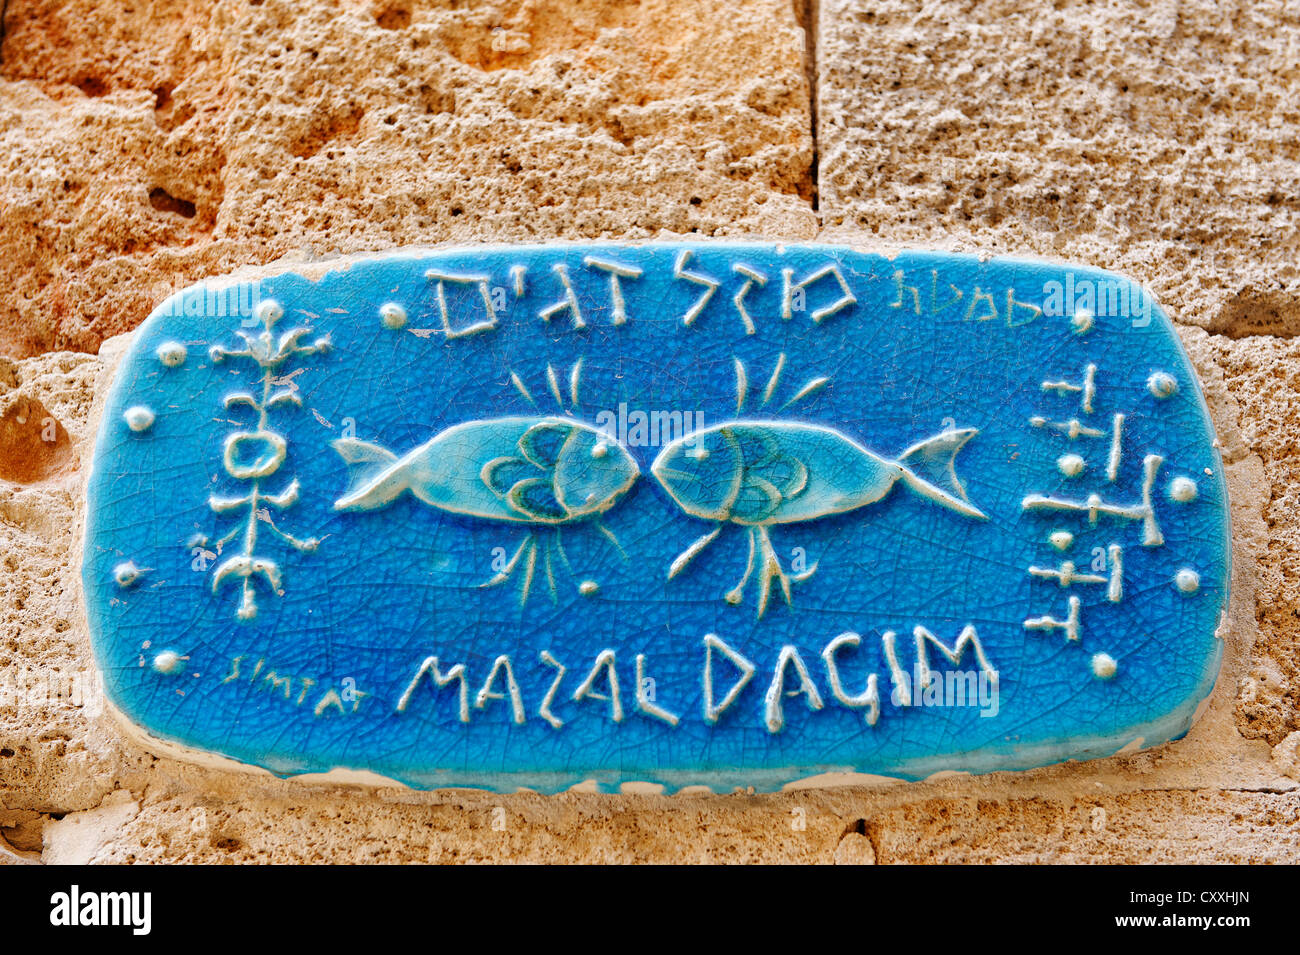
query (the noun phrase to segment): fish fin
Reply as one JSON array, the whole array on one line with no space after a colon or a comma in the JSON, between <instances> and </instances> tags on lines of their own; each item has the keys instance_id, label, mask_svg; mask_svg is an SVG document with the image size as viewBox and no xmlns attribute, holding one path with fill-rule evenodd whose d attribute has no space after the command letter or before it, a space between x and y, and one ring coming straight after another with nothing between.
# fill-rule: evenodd
<instances>
[{"instance_id":1,"label":"fish fin","mask_svg":"<svg viewBox=\"0 0 1300 955\"><path fill-rule=\"evenodd\" d=\"M330 444L350 468L348 490L334 504L334 510L372 510L388 504L408 487L403 469L394 467L399 460L395 454L377 445L351 438L340 438Z\"/></svg>"},{"instance_id":2,"label":"fish fin","mask_svg":"<svg viewBox=\"0 0 1300 955\"><path fill-rule=\"evenodd\" d=\"M511 507L532 520L542 523L558 523L567 518L568 513L555 497L549 478L538 478L520 480L511 488L507 496L507 501Z\"/></svg>"},{"instance_id":3,"label":"fish fin","mask_svg":"<svg viewBox=\"0 0 1300 955\"><path fill-rule=\"evenodd\" d=\"M481 470L480 477L484 484L500 497L506 497L513 486L520 481L537 475L537 467L525 459L505 456L491 459Z\"/></svg>"},{"instance_id":4,"label":"fish fin","mask_svg":"<svg viewBox=\"0 0 1300 955\"><path fill-rule=\"evenodd\" d=\"M333 441L331 445L348 465L356 465L368 463L377 464L384 467L397 461L397 456L393 453L382 447L372 443L353 438L341 438Z\"/></svg>"},{"instance_id":5,"label":"fish fin","mask_svg":"<svg viewBox=\"0 0 1300 955\"><path fill-rule=\"evenodd\" d=\"M987 520L987 515L970 503L963 485L957 476L955 466L955 457L968 441L978 433L977 429L967 428L947 431L935 437L920 442L907 449L898 459L904 481L916 492L966 516Z\"/></svg>"},{"instance_id":6,"label":"fish fin","mask_svg":"<svg viewBox=\"0 0 1300 955\"><path fill-rule=\"evenodd\" d=\"M753 474L747 473L736 499L731 508L731 517L745 523L758 523L770 516L782 502L781 492L770 482Z\"/></svg>"},{"instance_id":7,"label":"fish fin","mask_svg":"<svg viewBox=\"0 0 1300 955\"><path fill-rule=\"evenodd\" d=\"M555 467L561 448L572 432L572 427L564 422L548 421L530 427L519 440L518 447L528 461L546 470L551 470Z\"/></svg>"}]
</instances>

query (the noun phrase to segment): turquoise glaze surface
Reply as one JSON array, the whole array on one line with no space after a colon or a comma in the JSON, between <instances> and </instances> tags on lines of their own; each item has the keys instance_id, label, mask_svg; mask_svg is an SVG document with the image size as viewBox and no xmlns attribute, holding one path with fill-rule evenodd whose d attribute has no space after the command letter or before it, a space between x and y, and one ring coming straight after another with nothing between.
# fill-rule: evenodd
<instances>
[{"instance_id":1,"label":"turquoise glaze surface","mask_svg":"<svg viewBox=\"0 0 1300 955\"><path fill-rule=\"evenodd\" d=\"M401 253L194 287L166 301L136 334L108 398L89 481L83 575L94 649L113 705L151 737L290 775L338 768L373 772L413 786L562 789L584 781L770 789L821 773L862 773L917 778L942 770L1016 769L1172 740L1185 733L1217 674L1230 564L1227 494L1213 432L1195 377L1165 315L1129 280L1091 268L920 252L887 257L830 245L654 243L472 248Z\"/></svg>"}]
</instances>

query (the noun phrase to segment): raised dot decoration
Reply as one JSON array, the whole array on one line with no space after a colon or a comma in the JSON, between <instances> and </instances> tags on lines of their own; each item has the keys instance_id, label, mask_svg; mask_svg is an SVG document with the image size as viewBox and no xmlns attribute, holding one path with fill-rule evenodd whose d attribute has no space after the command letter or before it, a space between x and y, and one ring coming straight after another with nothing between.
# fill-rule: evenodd
<instances>
[{"instance_id":1,"label":"raised dot decoration","mask_svg":"<svg viewBox=\"0 0 1300 955\"><path fill-rule=\"evenodd\" d=\"M1090 666L1093 674L1097 679L1105 681L1113 679L1117 673L1118 667L1117 661L1111 656L1102 651L1093 655L1090 662Z\"/></svg>"},{"instance_id":2,"label":"raised dot decoration","mask_svg":"<svg viewBox=\"0 0 1300 955\"><path fill-rule=\"evenodd\" d=\"M1052 546L1061 552L1066 550L1074 543L1074 535L1070 531L1062 530L1058 530L1052 532L1049 536L1049 540Z\"/></svg>"},{"instance_id":3,"label":"raised dot decoration","mask_svg":"<svg viewBox=\"0 0 1300 955\"><path fill-rule=\"evenodd\" d=\"M1169 489L1169 497L1176 502L1183 503L1188 503L1196 499L1198 495L1198 486L1194 480L1184 477L1177 477L1171 483Z\"/></svg>"},{"instance_id":4,"label":"raised dot decoration","mask_svg":"<svg viewBox=\"0 0 1300 955\"><path fill-rule=\"evenodd\" d=\"M156 354L160 363L169 368L175 368L180 366L185 362L187 355L186 346L177 341L168 341L158 347Z\"/></svg>"},{"instance_id":5,"label":"raised dot decoration","mask_svg":"<svg viewBox=\"0 0 1300 955\"><path fill-rule=\"evenodd\" d=\"M1089 331L1093 326L1095 318L1093 311L1089 309L1083 308L1075 311L1071 317L1070 322L1075 334L1082 335Z\"/></svg>"},{"instance_id":6,"label":"raised dot decoration","mask_svg":"<svg viewBox=\"0 0 1300 955\"><path fill-rule=\"evenodd\" d=\"M115 566L113 572L115 582L123 590L131 587L138 582L144 571L132 561L126 561Z\"/></svg>"},{"instance_id":7,"label":"raised dot decoration","mask_svg":"<svg viewBox=\"0 0 1300 955\"><path fill-rule=\"evenodd\" d=\"M1194 593L1199 589L1200 583L1200 578L1198 573L1191 569L1185 568L1178 571L1175 577L1174 582L1177 589L1181 592L1189 595Z\"/></svg>"},{"instance_id":8,"label":"raised dot decoration","mask_svg":"<svg viewBox=\"0 0 1300 955\"><path fill-rule=\"evenodd\" d=\"M1177 381L1167 372L1160 371L1152 374L1147 381L1147 389L1155 398L1163 400L1172 396L1178 391Z\"/></svg>"},{"instance_id":9,"label":"raised dot decoration","mask_svg":"<svg viewBox=\"0 0 1300 955\"><path fill-rule=\"evenodd\" d=\"M181 672L184 668L186 658L172 650L166 650L156 655L152 664L153 669L160 674L173 675Z\"/></svg>"},{"instance_id":10,"label":"raised dot decoration","mask_svg":"<svg viewBox=\"0 0 1300 955\"><path fill-rule=\"evenodd\" d=\"M407 323L409 317L404 307L396 303L390 302L380 306L379 313L382 324L387 328L394 330L402 329Z\"/></svg>"},{"instance_id":11,"label":"raised dot decoration","mask_svg":"<svg viewBox=\"0 0 1300 955\"><path fill-rule=\"evenodd\" d=\"M142 406L134 406L127 409L123 415L124 420L131 431L141 433L148 431L155 422L155 415L149 408Z\"/></svg>"},{"instance_id":12,"label":"raised dot decoration","mask_svg":"<svg viewBox=\"0 0 1300 955\"><path fill-rule=\"evenodd\" d=\"M1058 469L1067 477L1075 477L1081 474L1085 468L1085 462L1083 458L1076 454L1067 454L1061 456L1057 462Z\"/></svg>"}]
</instances>

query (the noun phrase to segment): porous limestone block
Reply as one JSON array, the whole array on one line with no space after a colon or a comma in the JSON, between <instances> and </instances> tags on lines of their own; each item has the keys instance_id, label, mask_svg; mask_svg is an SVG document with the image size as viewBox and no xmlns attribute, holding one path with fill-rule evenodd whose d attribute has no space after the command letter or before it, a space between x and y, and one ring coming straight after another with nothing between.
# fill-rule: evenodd
<instances>
[{"instance_id":1,"label":"porous limestone block","mask_svg":"<svg viewBox=\"0 0 1300 955\"><path fill-rule=\"evenodd\" d=\"M787 0L739 0L715 16L706 5L690 12L667 0L576 3L569 0L500 0L452 6L427 0L170 0L130 7L84 0L13 0L7 6L0 85L0 278L10 292L0 303L0 354L27 355L54 348L94 350L104 338L136 327L167 295L199 279L294 252L315 255L442 241L641 237L666 231L812 238L812 142L801 29Z\"/></svg>"},{"instance_id":2,"label":"porous limestone block","mask_svg":"<svg viewBox=\"0 0 1300 955\"><path fill-rule=\"evenodd\" d=\"M1208 0L1132 5L1124 2L1032 4L1003 0L972 5L952 0L820 0L817 37L819 197L825 228L867 231L882 242L1049 256L1126 272L1152 291L1178 321L1229 334L1297 334L1300 325L1300 11L1281 0L1267 0L1237 9Z\"/></svg>"}]
</instances>

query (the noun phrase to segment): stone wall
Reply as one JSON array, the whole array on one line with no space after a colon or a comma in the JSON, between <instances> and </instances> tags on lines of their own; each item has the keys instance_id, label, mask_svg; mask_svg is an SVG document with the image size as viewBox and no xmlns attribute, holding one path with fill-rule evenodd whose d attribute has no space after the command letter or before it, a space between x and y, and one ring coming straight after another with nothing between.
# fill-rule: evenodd
<instances>
[{"instance_id":1,"label":"stone wall","mask_svg":"<svg viewBox=\"0 0 1300 955\"><path fill-rule=\"evenodd\" d=\"M0 355L0 502L0 858L50 861L1300 861L1300 344L1300 12L1276 0L1227 5L1209 0L1038 4L941 0L729 0L158 0L123 11L87 0L8 0L0 59ZM350 788L227 774L151 755L126 738L98 700L78 594L79 494L107 363L96 354L103 340L134 327L170 292L204 276L283 259L456 241L646 237L686 233L835 240L1051 256L1128 272L1158 294L1198 368L1222 442L1232 498L1236 561L1231 626L1222 674L1208 709L1186 739L1154 750L1021 773L767 795L513 795Z\"/></svg>"}]
</instances>

